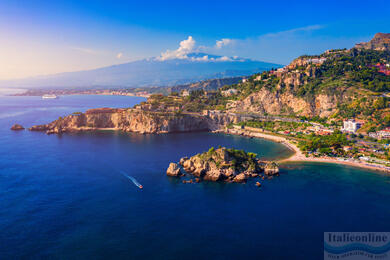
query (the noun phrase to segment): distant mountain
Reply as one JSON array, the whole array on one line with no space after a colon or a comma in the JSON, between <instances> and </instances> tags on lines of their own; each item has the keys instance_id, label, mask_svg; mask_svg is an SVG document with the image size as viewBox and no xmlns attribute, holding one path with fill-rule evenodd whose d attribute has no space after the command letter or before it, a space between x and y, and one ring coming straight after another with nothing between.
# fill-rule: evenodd
<instances>
[{"instance_id":1,"label":"distant mountain","mask_svg":"<svg viewBox=\"0 0 390 260\"><path fill-rule=\"evenodd\" d=\"M379 33L375 34L374 38L369 41L370 42L364 43L360 43L355 45L355 48L362 49L368 49L380 51L390 51L390 33Z\"/></svg>"},{"instance_id":2,"label":"distant mountain","mask_svg":"<svg viewBox=\"0 0 390 260\"><path fill-rule=\"evenodd\" d=\"M177 59L163 60L156 58L146 59L92 70L62 73L52 75L28 78L18 80L0 81L0 86L5 87L34 88L77 88L81 87L86 88L103 87L107 88L114 87L140 87L163 86L169 86L192 83L193 82L215 78L235 77L248 75L273 68L281 67L281 65L241 58L212 55L203 53L189 53L186 59Z\"/></svg>"},{"instance_id":3,"label":"distant mountain","mask_svg":"<svg viewBox=\"0 0 390 260\"><path fill-rule=\"evenodd\" d=\"M172 92L180 92L183 90L191 91L195 90L199 90L201 89L206 91L215 90L216 90L224 86L229 85L236 84L242 81L243 77L230 77L228 78L224 78L212 79L196 82L183 85L179 85L171 87L168 89Z\"/></svg>"}]
</instances>

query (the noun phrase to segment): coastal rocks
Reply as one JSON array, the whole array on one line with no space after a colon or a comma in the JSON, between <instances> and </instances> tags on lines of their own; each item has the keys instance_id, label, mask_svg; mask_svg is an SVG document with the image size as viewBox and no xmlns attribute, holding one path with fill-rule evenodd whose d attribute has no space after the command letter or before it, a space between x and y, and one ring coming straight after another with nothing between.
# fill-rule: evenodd
<instances>
[{"instance_id":1,"label":"coastal rocks","mask_svg":"<svg viewBox=\"0 0 390 260\"><path fill-rule=\"evenodd\" d=\"M188 160L188 157L184 157L180 159L179 164L181 165L185 164L183 163Z\"/></svg>"},{"instance_id":2,"label":"coastal rocks","mask_svg":"<svg viewBox=\"0 0 390 260\"><path fill-rule=\"evenodd\" d=\"M206 175L205 175L203 179L207 181L217 181L221 180L223 175L222 174L220 170L216 169L211 169L213 170L208 171Z\"/></svg>"},{"instance_id":3,"label":"coastal rocks","mask_svg":"<svg viewBox=\"0 0 390 260\"><path fill-rule=\"evenodd\" d=\"M19 124L14 124L11 128L11 130L17 131L26 129L21 125Z\"/></svg>"},{"instance_id":4,"label":"coastal rocks","mask_svg":"<svg viewBox=\"0 0 390 260\"><path fill-rule=\"evenodd\" d=\"M234 178L233 181L237 183L242 183L246 181L247 177L244 173L239 173L241 174L237 174Z\"/></svg>"},{"instance_id":5,"label":"coastal rocks","mask_svg":"<svg viewBox=\"0 0 390 260\"><path fill-rule=\"evenodd\" d=\"M261 177L260 173L263 172L267 164L256 158L256 154L250 153L240 150L230 149L223 147L217 149L211 148L206 152L189 157L191 158L185 157L181 158L179 163L187 173L189 173L195 177L196 182L203 180L215 182L220 181L229 182L244 183L250 178L254 178ZM267 168L267 174L274 174L279 171L274 167L270 167L274 164L269 164ZM170 165L171 170L177 169Z\"/></svg>"},{"instance_id":6,"label":"coastal rocks","mask_svg":"<svg viewBox=\"0 0 390 260\"><path fill-rule=\"evenodd\" d=\"M269 162L271 163L267 163L264 168L264 173L269 176L277 175L279 173L279 169L278 165L274 162Z\"/></svg>"},{"instance_id":7,"label":"coastal rocks","mask_svg":"<svg viewBox=\"0 0 390 260\"><path fill-rule=\"evenodd\" d=\"M177 177L181 175L181 171L179 167L176 163L170 163L168 168L166 172L167 175L170 176Z\"/></svg>"}]
</instances>

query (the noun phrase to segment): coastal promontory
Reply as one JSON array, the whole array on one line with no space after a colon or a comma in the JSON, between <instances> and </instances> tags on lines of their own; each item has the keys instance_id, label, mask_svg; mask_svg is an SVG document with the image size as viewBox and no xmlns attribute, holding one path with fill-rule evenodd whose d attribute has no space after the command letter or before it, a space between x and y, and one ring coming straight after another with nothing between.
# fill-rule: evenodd
<instances>
[{"instance_id":1,"label":"coastal promontory","mask_svg":"<svg viewBox=\"0 0 390 260\"><path fill-rule=\"evenodd\" d=\"M102 108L98 109L92 109L88 110L84 113L75 113L58 119L48 124L34 126L28 129L31 131L46 131L47 134L57 134L67 132L72 132L94 130L121 130L126 132L147 133L163 133L178 132L205 131L209 131L209 122L203 117L197 115L187 114L182 114L169 112L149 111L137 109L123 109Z\"/></svg>"}]
</instances>

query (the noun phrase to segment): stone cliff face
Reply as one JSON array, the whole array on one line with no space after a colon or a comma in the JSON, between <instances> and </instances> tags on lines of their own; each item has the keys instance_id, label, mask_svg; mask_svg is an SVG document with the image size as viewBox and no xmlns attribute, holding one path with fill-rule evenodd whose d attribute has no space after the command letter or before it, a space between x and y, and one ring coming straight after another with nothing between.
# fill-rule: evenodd
<instances>
[{"instance_id":1,"label":"stone cliff face","mask_svg":"<svg viewBox=\"0 0 390 260\"><path fill-rule=\"evenodd\" d=\"M390 33L377 33L372 40L366 43L360 43L355 45L355 48L362 49L368 49L382 51L390 51Z\"/></svg>"},{"instance_id":2,"label":"stone cliff face","mask_svg":"<svg viewBox=\"0 0 390 260\"><path fill-rule=\"evenodd\" d=\"M233 112L247 112L264 113L276 115L288 114L295 113L296 115L309 116L313 116L318 115L322 117L330 116L332 114L336 111L337 100L341 100L337 97L324 94L317 95L311 100L299 97L288 91L283 91L279 90L273 91L264 88L259 91L252 94L243 100L236 102L235 107L230 110Z\"/></svg>"},{"instance_id":3,"label":"stone cliff face","mask_svg":"<svg viewBox=\"0 0 390 260\"><path fill-rule=\"evenodd\" d=\"M49 134L54 133L59 133L77 131L103 129L107 129L120 130L129 132L146 133L163 133L176 132L199 131L206 131L210 130L210 119L206 117L198 115L165 113L144 111L135 109L95 109L89 110L85 113L75 114L64 117L45 125L34 126L29 129L32 131L45 131Z\"/></svg>"}]
</instances>

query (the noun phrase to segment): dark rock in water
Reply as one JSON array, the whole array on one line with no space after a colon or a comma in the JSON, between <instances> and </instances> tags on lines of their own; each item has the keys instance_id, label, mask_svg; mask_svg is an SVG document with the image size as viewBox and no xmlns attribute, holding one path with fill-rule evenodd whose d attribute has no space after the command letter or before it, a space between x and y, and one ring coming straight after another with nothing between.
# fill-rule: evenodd
<instances>
[{"instance_id":1,"label":"dark rock in water","mask_svg":"<svg viewBox=\"0 0 390 260\"><path fill-rule=\"evenodd\" d=\"M11 128L11 130L17 131L20 130L24 130L25 129L22 125L18 124L14 124Z\"/></svg>"},{"instance_id":2,"label":"dark rock in water","mask_svg":"<svg viewBox=\"0 0 390 260\"><path fill-rule=\"evenodd\" d=\"M181 175L181 171L177 164L175 163L170 163L170 164L166 172L167 175L170 176L177 177Z\"/></svg>"}]
</instances>

